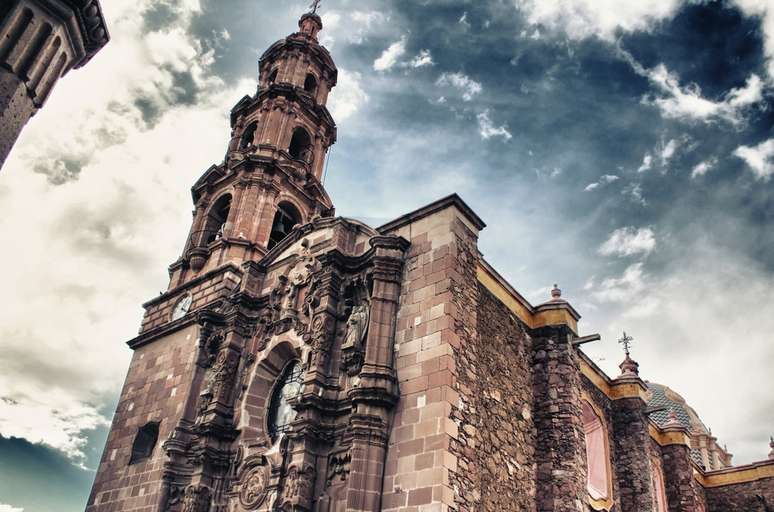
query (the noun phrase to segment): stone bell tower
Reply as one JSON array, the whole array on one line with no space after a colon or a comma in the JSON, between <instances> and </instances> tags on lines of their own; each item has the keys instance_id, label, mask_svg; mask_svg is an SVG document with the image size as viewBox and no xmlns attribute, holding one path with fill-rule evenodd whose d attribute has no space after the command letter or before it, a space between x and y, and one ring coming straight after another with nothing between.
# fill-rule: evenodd
<instances>
[{"instance_id":1,"label":"stone bell tower","mask_svg":"<svg viewBox=\"0 0 774 512\"><path fill-rule=\"evenodd\" d=\"M260 59L260 80L256 95L243 97L231 111L232 133L224 163L210 168L192 187L195 212L190 235L181 259L171 267L172 286L177 286L228 261L237 263L261 258L298 224L305 224L313 218L333 215L333 204L321 184L327 150L336 141L336 125L326 107L329 92L336 85L337 69L328 51L318 43L317 34L323 28L319 15L307 13L299 21L299 31L272 45Z\"/></svg>"},{"instance_id":2,"label":"stone bell tower","mask_svg":"<svg viewBox=\"0 0 774 512\"><path fill-rule=\"evenodd\" d=\"M170 266L169 290L147 303L139 335L128 343L134 354L86 510L92 512L112 510L190 512L379 510L392 411L399 398L393 347L401 277L408 242L400 236L381 233L357 221L334 217L333 205L322 185L326 153L336 139L336 126L325 105L330 91L336 85L337 69L329 53L316 39L323 22L314 11L301 16L298 31L272 45L260 59L260 77L256 94L242 98L231 111L231 136L223 162L209 168L191 189L195 207L190 233L180 258Z\"/></svg>"}]
</instances>

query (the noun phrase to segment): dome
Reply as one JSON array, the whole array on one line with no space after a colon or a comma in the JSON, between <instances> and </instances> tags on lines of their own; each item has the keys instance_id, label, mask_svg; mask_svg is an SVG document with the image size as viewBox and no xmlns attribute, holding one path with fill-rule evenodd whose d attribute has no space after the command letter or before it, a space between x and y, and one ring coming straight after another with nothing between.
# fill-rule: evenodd
<instances>
[{"instance_id":1,"label":"dome","mask_svg":"<svg viewBox=\"0 0 774 512\"><path fill-rule=\"evenodd\" d=\"M667 386L651 382L647 382L648 390L648 407L652 408L665 407L665 409L650 414L650 418L660 427L664 427L669 420L670 410L674 410L679 421L691 434L706 435L711 435L708 429L701 420L695 410L687 404L684 398Z\"/></svg>"}]
</instances>

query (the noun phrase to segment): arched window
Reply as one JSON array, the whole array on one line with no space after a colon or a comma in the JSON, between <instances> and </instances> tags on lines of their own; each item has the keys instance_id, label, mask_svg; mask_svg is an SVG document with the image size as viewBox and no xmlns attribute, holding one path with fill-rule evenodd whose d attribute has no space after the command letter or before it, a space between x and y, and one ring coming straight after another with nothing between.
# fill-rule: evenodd
<instances>
[{"instance_id":1,"label":"arched window","mask_svg":"<svg viewBox=\"0 0 774 512\"><path fill-rule=\"evenodd\" d=\"M317 88L317 80L314 75L310 73L311 74L307 74L304 84L304 90L310 94L315 95Z\"/></svg>"},{"instance_id":2,"label":"arched window","mask_svg":"<svg viewBox=\"0 0 774 512\"><path fill-rule=\"evenodd\" d=\"M248 147L254 143L255 135L257 128L257 122L251 122L244 131L240 139L239 149L244 149Z\"/></svg>"},{"instance_id":3,"label":"arched window","mask_svg":"<svg viewBox=\"0 0 774 512\"><path fill-rule=\"evenodd\" d=\"M226 194L217 200L215 204L210 209L207 215L202 239L205 246L220 238L223 234L230 210L231 202L232 198L230 194Z\"/></svg>"},{"instance_id":4,"label":"arched window","mask_svg":"<svg viewBox=\"0 0 774 512\"><path fill-rule=\"evenodd\" d=\"M278 68L275 68L270 74L268 80L267 79L268 84L272 84L275 83L276 80L278 75Z\"/></svg>"},{"instance_id":5,"label":"arched window","mask_svg":"<svg viewBox=\"0 0 774 512\"><path fill-rule=\"evenodd\" d=\"M303 380L303 374L301 364L297 360L288 363L275 385L272 395L269 407L268 420L268 431L272 441L276 440L279 435L287 431L295 418L296 412L290 404L290 401L299 395L301 391Z\"/></svg>"},{"instance_id":6,"label":"arched window","mask_svg":"<svg viewBox=\"0 0 774 512\"><path fill-rule=\"evenodd\" d=\"M303 128L299 127L294 130L290 145L288 150L292 158L298 160L302 160L306 162L310 162L311 150L311 138L307 131Z\"/></svg>"},{"instance_id":7,"label":"arched window","mask_svg":"<svg viewBox=\"0 0 774 512\"><path fill-rule=\"evenodd\" d=\"M655 459L651 459L651 480L654 494L653 499L654 505L653 510L657 512L668 512L668 504L664 480L663 470L659 461Z\"/></svg>"},{"instance_id":8,"label":"arched window","mask_svg":"<svg viewBox=\"0 0 774 512\"><path fill-rule=\"evenodd\" d=\"M587 489L591 497L597 501L609 498L609 465L607 439L607 430L598 414L587 401L583 399L582 406L583 422L587 460Z\"/></svg>"},{"instance_id":9,"label":"arched window","mask_svg":"<svg viewBox=\"0 0 774 512\"><path fill-rule=\"evenodd\" d=\"M270 250L282 240L292 231L293 227L301 222L301 216L297 209L292 204L285 202L279 203L273 222L268 247Z\"/></svg>"},{"instance_id":10,"label":"arched window","mask_svg":"<svg viewBox=\"0 0 774 512\"><path fill-rule=\"evenodd\" d=\"M159 431L159 422L150 422L141 427L138 431L133 442L131 456L129 464L134 464L151 458L153 451L158 439Z\"/></svg>"}]
</instances>

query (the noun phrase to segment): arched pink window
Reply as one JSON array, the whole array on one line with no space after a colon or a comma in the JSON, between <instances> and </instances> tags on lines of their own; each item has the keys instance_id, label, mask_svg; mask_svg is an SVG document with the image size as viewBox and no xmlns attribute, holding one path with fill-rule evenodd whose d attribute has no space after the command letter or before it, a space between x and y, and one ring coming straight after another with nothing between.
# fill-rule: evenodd
<instances>
[{"instance_id":1,"label":"arched pink window","mask_svg":"<svg viewBox=\"0 0 774 512\"><path fill-rule=\"evenodd\" d=\"M591 405L584 399L583 404L583 422L585 438L587 461L587 488L591 497L596 500L602 500L609 497L609 480L610 482L607 440L607 431L601 419Z\"/></svg>"},{"instance_id":2,"label":"arched pink window","mask_svg":"<svg viewBox=\"0 0 774 512\"><path fill-rule=\"evenodd\" d=\"M661 465L657 460L651 460L651 477L654 495L654 510L657 512L668 512L668 507L663 472Z\"/></svg>"}]
</instances>

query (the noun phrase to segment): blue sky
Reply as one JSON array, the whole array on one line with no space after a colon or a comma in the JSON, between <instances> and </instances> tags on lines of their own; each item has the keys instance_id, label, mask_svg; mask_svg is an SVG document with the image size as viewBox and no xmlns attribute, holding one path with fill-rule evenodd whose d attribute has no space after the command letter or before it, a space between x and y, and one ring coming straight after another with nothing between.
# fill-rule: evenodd
<instances>
[{"instance_id":1,"label":"blue sky","mask_svg":"<svg viewBox=\"0 0 774 512\"><path fill-rule=\"evenodd\" d=\"M623 356L615 342L624 328L635 337L633 352L644 378L670 385L687 399L741 464L765 458L773 421L774 309L767 300L774 283L774 26L774 7L767 0L622 2L611 0L324 0L322 40L340 67L339 84L328 104L340 128L325 182L339 213L377 225L455 191L489 224L479 239L483 255L533 303L546 300L555 281L582 315L581 334L602 333L602 340L586 350L612 376ZM87 67L70 73L27 127L0 175L0 241L8 297L0 316L0 512L82 511L130 355L124 342L136 334L142 313L140 304L167 287L166 267L180 255L191 218L190 186L211 164L222 161L229 134L227 113L237 100L255 89L258 57L271 43L293 31L307 1L229 0L113 0L103 3L113 40Z\"/></svg>"}]
</instances>

